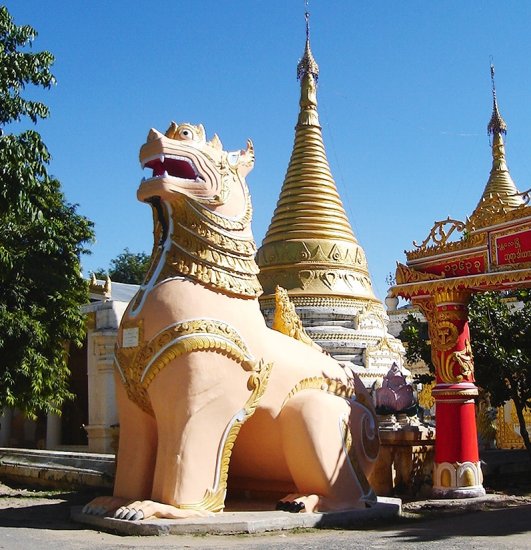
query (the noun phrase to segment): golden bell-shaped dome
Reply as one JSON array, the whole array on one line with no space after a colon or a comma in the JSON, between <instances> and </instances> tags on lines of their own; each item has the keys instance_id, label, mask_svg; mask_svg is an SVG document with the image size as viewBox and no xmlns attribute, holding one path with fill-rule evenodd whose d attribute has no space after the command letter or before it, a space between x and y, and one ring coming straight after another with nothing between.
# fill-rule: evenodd
<instances>
[{"instance_id":1,"label":"golden bell-shaped dome","mask_svg":"<svg viewBox=\"0 0 531 550\"><path fill-rule=\"evenodd\" d=\"M291 297L300 296L338 296L375 301L364 251L356 240L328 164L318 116L316 91L319 69L310 50L308 18L305 52L297 67L297 76L301 84L300 110L295 131L294 147L275 211L257 257L260 273L259 278L264 290L264 299L270 299L278 285L287 289Z\"/></svg>"}]
</instances>

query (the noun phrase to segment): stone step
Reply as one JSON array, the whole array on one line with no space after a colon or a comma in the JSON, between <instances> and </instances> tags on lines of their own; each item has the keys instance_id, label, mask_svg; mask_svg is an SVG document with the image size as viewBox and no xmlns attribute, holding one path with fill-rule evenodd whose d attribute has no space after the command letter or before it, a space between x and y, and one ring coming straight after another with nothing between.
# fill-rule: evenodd
<instances>
[{"instance_id":1,"label":"stone step","mask_svg":"<svg viewBox=\"0 0 531 550\"><path fill-rule=\"evenodd\" d=\"M20 483L61 488L79 488L83 487L104 488L112 488L114 479L115 463L114 454L102 454L11 448L0 447L0 478L9 479Z\"/></svg>"}]
</instances>

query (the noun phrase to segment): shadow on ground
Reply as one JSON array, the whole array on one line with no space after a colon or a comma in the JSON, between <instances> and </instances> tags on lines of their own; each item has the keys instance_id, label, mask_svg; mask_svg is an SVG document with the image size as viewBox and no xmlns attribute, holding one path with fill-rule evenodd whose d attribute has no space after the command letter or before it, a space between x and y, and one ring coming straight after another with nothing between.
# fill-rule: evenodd
<instances>
[{"instance_id":1,"label":"shadow on ground","mask_svg":"<svg viewBox=\"0 0 531 550\"><path fill-rule=\"evenodd\" d=\"M441 518L428 519L399 529L400 533L392 538L398 542L423 542L448 540L463 537L468 537L484 539L519 534L531 533L531 504L523 506L455 515L444 515L446 521L441 523Z\"/></svg>"},{"instance_id":2,"label":"shadow on ground","mask_svg":"<svg viewBox=\"0 0 531 550\"><path fill-rule=\"evenodd\" d=\"M72 506L83 505L99 494L92 491L74 491L70 492L30 490L24 489L17 489L0 483L0 509L0 527L17 527L40 529L71 530L80 529L70 519L70 510Z\"/></svg>"}]
</instances>

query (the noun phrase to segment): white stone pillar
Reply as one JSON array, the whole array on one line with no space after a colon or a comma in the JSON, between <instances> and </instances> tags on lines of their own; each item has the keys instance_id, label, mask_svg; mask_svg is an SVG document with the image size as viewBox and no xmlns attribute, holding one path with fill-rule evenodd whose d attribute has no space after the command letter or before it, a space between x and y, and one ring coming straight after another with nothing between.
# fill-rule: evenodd
<instances>
[{"instance_id":1,"label":"white stone pillar","mask_svg":"<svg viewBox=\"0 0 531 550\"><path fill-rule=\"evenodd\" d=\"M88 352L87 370L88 377L89 423L85 428L88 434L89 446L89 452L100 453L114 453L113 443L117 431L111 427L119 423L115 398L114 367L114 348L119 324L127 303L108 301L97 304L94 304L85 307L85 311L92 315L92 325L88 331Z\"/></svg>"}]
</instances>

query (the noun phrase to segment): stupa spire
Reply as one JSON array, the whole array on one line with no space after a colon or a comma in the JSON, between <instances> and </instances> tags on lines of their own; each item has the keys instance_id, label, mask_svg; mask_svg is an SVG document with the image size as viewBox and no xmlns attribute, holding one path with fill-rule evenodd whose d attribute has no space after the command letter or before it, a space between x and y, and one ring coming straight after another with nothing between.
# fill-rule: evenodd
<instances>
[{"instance_id":1,"label":"stupa spire","mask_svg":"<svg viewBox=\"0 0 531 550\"><path fill-rule=\"evenodd\" d=\"M272 294L277 283L282 285L289 291L315 295L329 293L343 295L353 293L357 296L375 300L363 249L358 244L345 211L329 166L323 141L317 108L317 84L319 69L311 50L310 39L309 12L305 12L306 38L304 53L297 66L297 78L300 83L300 107L292 153L275 211L258 255L258 260L261 270L260 279L264 288L265 296ZM287 276L287 263L291 273ZM283 281L278 279L280 273Z\"/></svg>"},{"instance_id":2,"label":"stupa spire","mask_svg":"<svg viewBox=\"0 0 531 550\"><path fill-rule=\"evenodd\" d=\"M319 121L317 111L317 102L316 89L319 72L319 67L312 54L310 43L310 29L309 22L310 16L309 12L305 12L306 28L306 41L304 53L297 66L297 78L301 84L300 109L298 124L315 125L319 126Z\"/></svg>"},{"instance_id":3,"label":"stupa spire","mask_svg":"<svg viewBox=\"0 0 531 550\"><path fill-rule=\"evenodd\" d=\"M496 91L495 84L495 70L494 65L491 64L490 69L492 89L493 105L493 110L491 118L487 127L487 131L489 135L500 134L507 134L507 126L499 111L497 101Z\"/></svg>"},{"instance_id":4,"label":"stupa spire","mask_svg":"<svg viewBox=\"0 0 531 550\"><path fill-rule=\"evenodd\" d=\"M471 218L485 218L484 214L489 216L498 212L504 212L520 206L524 201L517 188L511 176L507 165L503 135L507 135L507 126L499 110L494 77L495 73L494 67L491 63L490 68L492 87L493 108L491 118L487 127L487 133L491 136L492 156L492 167L488 181L481 198Z\"/></svg>"},{"instance_id":5,"label":"stupa spire","mask_svg":"<svg viewBox=\"0 0 531 550\"><path fill-rule=\"evenodd\" d=\"M275 304L275 290L277 285L285 289L307 335L328 353L342 362L344 367L360 374L367 387L390 370L392 363L403 364L403 348L401 343L387 332L387 319L382 303L375 297L364 251L357 241L345 211L328 163L317 110L317 84L319 69L311 51L310 40L309 13L306 8L306 41L303 55L297 66L297 77L300 84L300 107L296 125L293 149L276 208L262 245L258 251L257 262L260 268L259 279L265 293L259 298L261 310L267 323L282 331L278 322L285 310L279 306L286 295L281 291L276 292L279 299Z\"/></svg>"}]
</instances>

